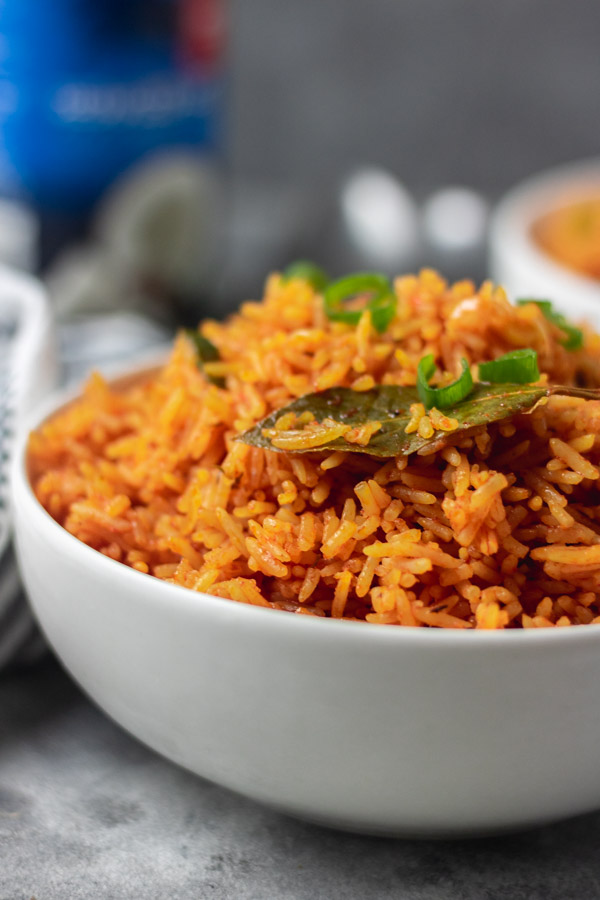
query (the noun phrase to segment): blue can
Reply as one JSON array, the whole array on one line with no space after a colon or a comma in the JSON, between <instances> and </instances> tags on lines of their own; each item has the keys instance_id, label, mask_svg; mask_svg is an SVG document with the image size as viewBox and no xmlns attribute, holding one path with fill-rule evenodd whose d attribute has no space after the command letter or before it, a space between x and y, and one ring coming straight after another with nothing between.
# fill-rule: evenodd
<instances>
[{"instance_id":1,"label":"blue can","mask_svg":"<svg viewBox=\"0 0 600 900\"><path fill-rule=\"evenodd\" d=\"M200 232L186 239L207 264L215 241L206 223L220 221L220 168L223 152L224 75L224 0L25 0L0 0L0 195L27 202L38 214L48 237L46 257L52 255L65 237L86 230L126 245L132 260L144 252L132 245L161 226L154 221L161 209L168 215L168 206ZM200 277L197 263L186 277ZM156 254L156 247L148 246L146 256Z\"/></svg>"}]
</instances>

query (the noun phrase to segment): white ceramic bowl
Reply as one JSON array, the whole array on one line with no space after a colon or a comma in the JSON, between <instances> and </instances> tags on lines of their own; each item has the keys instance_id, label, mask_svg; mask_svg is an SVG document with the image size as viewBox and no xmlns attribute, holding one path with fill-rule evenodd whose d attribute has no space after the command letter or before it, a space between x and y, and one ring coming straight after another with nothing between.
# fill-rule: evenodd
<instances>
[{"instance_id":1,"label":"white ceramic bowl","mask_svg":"<svg viewBox=\"0 0 600 900\"><path fill-rule=\"evenodd\" d=\"M590 194L600 195L600 157L559 167L531 178L513 188L499 204L492 219L490 235L490 273L494 281L504 286L511 297L528 296L550 299L570 317L576 319L584 319L600 327L600 282L570 269L553 259L537 244L532 235L532 226L542 216L566 202L576 201Z\"/></svg>"},{"instance_id":2,"label":"white ceramic bowl","mask_svg":"<svg viewBox=\"0 0 600 900\"><path fill-rule=\"evenodd\" d=\"M22 438L14 465L12 487L18 553L27 591L46 636L69 671L99 706L130 732L168 758L209 779L290 814L350 830L408 836L451 836L487 833L536 825L600 807L600 626L491 633L415 629L311 618L248 606L170 585L104 557L66 532L42 508L32 493L26 470L26 443ZM65 403L64 394L45 406L29 423L32 428Z\"/></svg>"}]
</instances>

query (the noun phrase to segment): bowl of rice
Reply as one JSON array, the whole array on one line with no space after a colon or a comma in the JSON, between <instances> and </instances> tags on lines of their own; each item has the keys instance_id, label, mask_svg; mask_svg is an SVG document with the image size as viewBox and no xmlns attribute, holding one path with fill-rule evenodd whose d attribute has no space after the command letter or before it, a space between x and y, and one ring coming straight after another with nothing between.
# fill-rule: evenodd
<instances>
[{"instance_id":1,"label":"bowl of rice","mask_svg":"<svg viewBox=\"0 0 600 900\"><path fill-rule=\"evenodd\" d=\"M56 396L35 415L16 455L12 483L17 551L31 604L50 642L74 678L105 711L134 735L176 763L288 814L355 831L412 836L483 834L536 825L600 807L597 747L600 734L600 460L600 337L586 325L568 320L548 302L525 298L513 305L501 287L465 280L451 285L431 269L393 280L367 272L333 282L307 263L268 278L262 300L246 303L225 322L210 321L178 336L167 361L109 383L95 374L78 394Z\"/></svg>"},{"instance_id":2,"label":"bowl of rice","mask_svg":"<svg viewBox=\"0 0 600 900\"><path fill-rule=\"evenodd\" d=\"M586 317L600 326L600 158L593 158L560 166L527 179L510 190L500 202L493 216L490 233L490 270L493 278L503 285L511 296L531 295L551 298L562 311L572 316Z\"/></svg>"}]
</instances>

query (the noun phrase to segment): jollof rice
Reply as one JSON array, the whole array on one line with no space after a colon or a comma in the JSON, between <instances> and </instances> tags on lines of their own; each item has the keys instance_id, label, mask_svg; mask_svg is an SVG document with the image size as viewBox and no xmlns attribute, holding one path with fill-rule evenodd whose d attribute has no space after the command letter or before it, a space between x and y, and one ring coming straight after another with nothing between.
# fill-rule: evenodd
<instances>
[{"instance_id":1,"label":"jollof rice","mask_svg":"<svg viewBox=\"0 0 600 900\"><path fill-rule=\"evenodd\" d=\"M193 343L181 334L165 367L148 379L120 391L93 375L80 399L30 437L30 467L36 495L52 516L72 534L110 558L174 584L240 602L314 616L365 620L370 623L467 629L528 628L600 623L600 402L555 396L531 412L478 430L429 455L400 456L385 462L361 453L296 454L266 450L236 441L235 436L300 395L338 385L366 391L376 384L415 385L418 360L432 352L441 368L454 374L463 356L472 365L524 346L536 349L542 378L560 384L600 384L600 337L587 331L583 349L569 352L561 343L562 332L534 304L514 308L501 290L486 281L479 290L468 280L449 286L434 271L396 279L397 315L383 335L376 332L366 310L357 326L327 320L320 297L306 281L270 276L262 302L248 302L227 322L206 321L200 331L219 349L220 359L199 368ZM414 428L443 427L428 419L416 408ZM225 388L209 382L207 376L225 379Z\"/></svg>"}]
</instances>

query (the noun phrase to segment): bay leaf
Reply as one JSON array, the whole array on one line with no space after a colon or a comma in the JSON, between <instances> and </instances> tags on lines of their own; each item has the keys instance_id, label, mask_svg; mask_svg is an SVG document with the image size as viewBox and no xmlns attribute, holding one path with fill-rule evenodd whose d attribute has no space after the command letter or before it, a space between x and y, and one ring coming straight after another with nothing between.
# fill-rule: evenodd
<instances>
[{"instance_id":1,"label":"bay leaf","mask_svg":"<svg viewBox=\"0 0 600 900\"><path fill-rule=\"evenodd\" d=\"M434 450L456 442L456 437L478 426L491 424L531 410L542 398L557 394L600 400L600 390L552 385L492 384L477 383L468 398L453 408L443 410L444 415L458 420L459 428L451 432L436 431L431 438L423 438L417 433L406 434L406 428L411 418L410 405L419 401L416 387L381 385L363 393L341 387L305 395L273 413L236 438L243 443L279 452L310 453L314 454L339 450L384 458ZM319 423L328 418L355 428L375 421L382 422L382 428L372 436L367 446L351 443L340 437L319 446L303 450L282 451L274 447L264 431L271 429L282 415L291 412L300 415L307 411L312 412Z\"/></svg>"}]
</instances>

